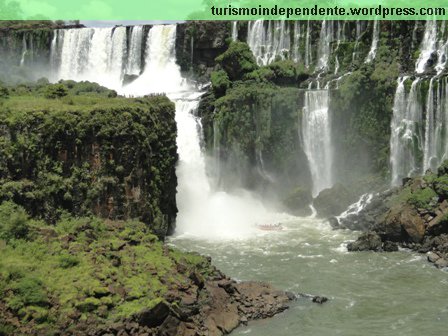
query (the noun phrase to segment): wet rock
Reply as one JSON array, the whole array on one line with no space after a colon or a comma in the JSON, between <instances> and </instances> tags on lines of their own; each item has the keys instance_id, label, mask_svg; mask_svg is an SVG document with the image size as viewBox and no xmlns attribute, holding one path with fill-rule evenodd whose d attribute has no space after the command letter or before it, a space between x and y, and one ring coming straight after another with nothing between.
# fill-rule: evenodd
<instances>
[{"instance_id":1,"label":"wet rock","mask_svg":"<svg viewBox=\"0 0 448 336\"><path fill-rule=\"evenodd\" d=\"M353 242L348 244L347 247L348 251L380 251L382 247L382 243L381 238L377 233L373 232L367 232L362 234L361 235L355 242Z\"/></svg>"},{"instance_id":2,"label":"wet rock","mask_svg":"<svg viewBox=\"0 0 448 336\"><path fill-rule=\"evenodd\" d=\"M320 304L322 304L328 301L328 298L321 296L315 296L314 298L313 296L312 302Z\"/></svg>"},{"instance_id":3,"label":"wet rock","mask_svg":"<svg viewBox=\"0 0 448 336\"><path fill-rule=\"evenodd\" d=\"M396 242L386 241L383 245L383 251L386 252L394 252L398 251L398 244Z\"/></svg>"},{"instance_id":4,"label":"wet rock","mask_svg":"<svg viewBox=\"0 0 448 336\"><path fill-rule=\"evenodd\" d=\"M319 216L324 218L338 215L345 211L347 207L356 201L356 195L354 195L346 188L341 184L335 184L332 188L326 189L320 192L318 196L314 199L313 204Z\"/></svg>"},{"instance_id":5,"label":"wet rock","mask_svg":"<svg viewBox=\"0 0 448 336\"><path fill-rule=\"evenodd\" d=\"M428 261L434 263L438 260L440 259L440 257L437 253L431 252L429 252L427 256Z\"/></svg>"},{"instance_id":6,"label":"wet rock","mask_svg":"<svg viewBox=\"0 0 448 336\"><path fill-rule=\"evenodd\" d=\"M443 258L440 258L436 260L434 264L439 268L444 268L448 267L448 260Z\"/></svg>"}]
</instances>

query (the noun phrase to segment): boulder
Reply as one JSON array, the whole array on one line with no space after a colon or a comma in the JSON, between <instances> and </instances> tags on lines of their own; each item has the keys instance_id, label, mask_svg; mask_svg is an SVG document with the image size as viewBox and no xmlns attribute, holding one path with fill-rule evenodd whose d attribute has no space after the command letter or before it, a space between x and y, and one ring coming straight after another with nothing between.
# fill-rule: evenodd
<instances>
[{"instance_id":1,"label":"boulder","mask_svg":"<svg viewBox=\"0 0 448 336\"><path fill-rule=\"evenodd\" d=\"M415 209L411 206L407 204L397 204L390 209L386 216L385 220L380 222L375 225L374 230L380 234L383 239L396 242L404 242L409 241L417 243L422 241L425 233L425 222Z\"/></svg>"},{"instance_id":2,"label":"boulder","mask_svg":"<svg viewBox=\"0 0 448 336\"><path fill-rule=\"evenodd\" d=\"M353 204L357 199L356 195L353 194L346 188L341 184L336 184L331 188L323 190L319 194L314 200L313 204L319 216L324 218L339 215L347 209L349 205Z\"/></svg>"},{"instance_id":3,"label":"boulder","mask_svg":"<svg viewBox=\"0 0 448 336\"><path fill-rule=\"evenodd\" d=\"M348 244L347 247L348 251L378 251L382 250L382 243L381 238L377 233L373 232L367 232L362 234L361 235L355 242L353 242Z\"/></svg>"}]
</instances>

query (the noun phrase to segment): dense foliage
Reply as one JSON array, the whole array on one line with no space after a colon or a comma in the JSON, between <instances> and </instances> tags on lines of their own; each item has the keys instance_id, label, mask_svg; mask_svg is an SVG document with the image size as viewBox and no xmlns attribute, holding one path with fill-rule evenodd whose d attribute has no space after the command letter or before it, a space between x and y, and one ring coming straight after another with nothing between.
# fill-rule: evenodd
<instances>
[{"instance_id":1,"label":"dense foliage","mask_svg":"<svg viewBox=\"0 0 448 336\"><path fill-rule=\"evenodd\" d=\"M162 236L173 230L174 219L177 212L175 202L176 179L174 170L177 157L175 138L174 106L165 96L155 96L138 99L110 98L116 96L115 92L87 82L77 84L70 82L47 86L44 80L32 86L22 85L10 89L11 96L0 108L0 201L11 200L25 207L32 216L55 222L65 210L75 215L97 214L102 217L117 219L139 218L149 225Z\"/></svg>"},{"instance_id":2,"label":"dense foliage","mask_svg":"<svg viewBox=\"0 0 448 336\"><path fill-rule=\"evenodd\" d=\"M121 318L129 318L145 309L149 309L162 300L170 289L188 285L190 272L201 272L205 277L208 273L210 265L205 259L197 255L178 252L163 246L155 236L151 234L145 224L135 221L119 222L105 221L91 217L73 219L69 216L64 216L54 225L48 225L41 221L30 220L23 209L11 202L2 202L0 206L0 265L0 334L5 335L30 334L36 332L41 335L50 335L57 331L70 334L84 322L91 327L107 325ZM183 272L177 272L178 265L182 265Z\"/></svg>"}]
</instances>

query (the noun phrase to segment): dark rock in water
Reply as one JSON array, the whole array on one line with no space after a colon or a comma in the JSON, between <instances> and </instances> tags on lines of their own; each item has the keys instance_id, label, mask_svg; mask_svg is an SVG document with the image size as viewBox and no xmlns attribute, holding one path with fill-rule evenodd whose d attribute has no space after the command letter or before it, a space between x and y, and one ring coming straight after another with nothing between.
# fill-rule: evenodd
<instances>
[{"instance_id":1,"label":"dark rock in water","mask_svg":"<svg viewBox=\"0 0 448 336\"><path fill-rule=\"evenodd\" d=\"M398 251L398 244L396 242L386 241L383 245L383 251L386 252L394 252Z\"/></svg>"},{"instance_id":2,"label":"dark rock in water","mask_svg":"<svg viewBox=\"0 0 448 336\"><path fill-rule=\"evenodd\" d=\"M328 301L328 298L320 296L316 296L311 300L314 302L320 304L322 304Z\"/></svg>"},{"instance_id":3,"label":"dark rock in water","mask_svg":"<svg viewBox=\"0 0 448 336\"><path fill-rule=\"evenodd\" d=\"M356 201L356 195L354 195L346 188L341 184L336 184L331 188L323 190L319 194L314 200L313 204L317 212L320 217L325 217L336 216L340 214L346 210L348 206Z\"/></svg>"},{"instance_id":4,"label":"dark rock in water","mask_svg":"<svg viewBox=\"0 0 448 336\"><path fill-rule=\"evenodd\" d=\"M355 242L349 243L347 247L348 251L378 251L382 250L382 243L381 238L377 233L373 232L366 232L361 235Z\"/></svg>"}]
</instances>

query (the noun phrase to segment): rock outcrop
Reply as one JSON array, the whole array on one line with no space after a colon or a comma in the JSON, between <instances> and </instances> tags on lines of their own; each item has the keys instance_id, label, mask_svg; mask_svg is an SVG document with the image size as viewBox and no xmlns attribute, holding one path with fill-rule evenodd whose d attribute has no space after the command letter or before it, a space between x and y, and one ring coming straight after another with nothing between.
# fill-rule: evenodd
<instances>
[{"instance_id":1,"label":"rock outcrop","mask_svg":"<svg viewBox=\"0 0 448 336\"><path fill-rule=\"evenodd\" d=\"M448 203L446 191L448 187L448 161L445 161L436 173L428 172L425 176L404 180L404 186L378 195L363 209L355 217L343 219L340 224L344 227L350 227L350 223L364 223L356 227L369 231L360 236L356 242L349 244L348 249L352 251L370 250L379 251L395 251L398 245L423 253L428 253L428 260L434 263L437 267L444 268L448 266ZM373 208L372 204L377 205Z\"/></svg>"}]
</instances>

